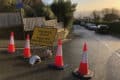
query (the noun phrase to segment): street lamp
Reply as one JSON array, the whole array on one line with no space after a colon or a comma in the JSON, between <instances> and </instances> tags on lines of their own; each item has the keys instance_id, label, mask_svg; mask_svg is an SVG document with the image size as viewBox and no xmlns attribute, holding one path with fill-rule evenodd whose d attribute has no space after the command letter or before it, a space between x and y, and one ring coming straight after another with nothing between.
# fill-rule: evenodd
<instances>
[{"instance_id":1,"label":"street lamp","mask_svg":"<svg viewBox=\"0 0 120 80\"><path fill-rule=\"evenodd\" d=\"M53 3L54 0L42 0L43 4L45 4L47 6Z\"/></svg>"},{"instance_id":2,"label":"street lamp","mask_svg":"<svg viewBox=\"0 0 120 80\"><path fill-rule=\"evenodd\" d=\"M48 18L49 16L48 10L50 8L48 6L52 4L54 0L42 0L43 4L46 5L47 9L46 7L47 15Z\"/></svg>"}]
</instances>

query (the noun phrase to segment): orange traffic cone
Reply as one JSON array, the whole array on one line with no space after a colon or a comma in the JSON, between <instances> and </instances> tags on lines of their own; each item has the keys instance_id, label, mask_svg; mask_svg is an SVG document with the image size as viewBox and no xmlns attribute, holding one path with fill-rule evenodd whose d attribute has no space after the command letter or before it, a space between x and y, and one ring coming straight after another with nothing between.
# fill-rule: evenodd
<instances>
[{"instance_id":1,"label":"orange traffic cone","mask_svg":"<svg viewBox=\"0 0 120 80\"><path fill-rule=\"evenodd\" d=\"M9 45L8 46L8 52L12 54L13 53L15 52L15 48L14 41L14 32L11 32Z\"/></svg>"},{"instance_id":2,"label":"orange traffic cone","mask_svg":"<svg viewBox=\"0 0 120 80\"><path fill-rule=\"evenodd\" d=\"M29 35L27 35L25 46L23 54L24 58L28 59L27 58L29 59L31 56L30 46L30 42Z\"/></svg>"},{"instance_id":3,"label":"orange traffic cone","mask_svg":"<svg viewBox=\"0 0 120 80\"><path fill-rule=\"evenodd\" d=\"M81 79L81 78L90 79L92 78L93 74L93 72L92 71L88 69L88 62L87 49L87 45L88 44L84 43L83 48L82 61L81 60L80 64L79 68L78 68L73 71L73 75L74 75Z\"/></svg>"},{"instance_id":4,"label":"orange traffic cone","mask_svg":"<svg viewBox=\"0 0 120 80\"><path fill-rule=\"evenodd\" d=\"M60 38L58 41L58 46L55 58L55 62L54 63L49 65L49 68L53 68L59 70L63 70L64 68L64 64L62 54L62 40Z\"/></svg>"}]
</instances>

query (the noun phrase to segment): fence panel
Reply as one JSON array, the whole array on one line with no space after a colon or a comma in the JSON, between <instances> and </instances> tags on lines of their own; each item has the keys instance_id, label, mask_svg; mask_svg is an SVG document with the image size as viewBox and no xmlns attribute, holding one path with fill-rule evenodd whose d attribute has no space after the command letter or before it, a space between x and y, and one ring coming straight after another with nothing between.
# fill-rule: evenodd
<instances>
[{"instance_id":1,"label":"fence panel","mask_svg":"<svg viewBox=\"0 0 120 80\"><path fill-rule=\"evenodd\" d=\"M9 27L18 26L22 24L22 22L21 17L19 12L15 12L17 13L0 13L0 27Z\"/></svg>"},{"instance_id":2,"label":"fence panel","mask_svg":"<svg viewBox=\"0 0 120 80\"><path fill-rule=\"evenodd\" d=\"M23 21L24 27L24 31L33 31L34 27L37 26L43 26L45 22L45 18L43 17L38 17L34 18L24 18Z\"/></svg>"}]
</instances>

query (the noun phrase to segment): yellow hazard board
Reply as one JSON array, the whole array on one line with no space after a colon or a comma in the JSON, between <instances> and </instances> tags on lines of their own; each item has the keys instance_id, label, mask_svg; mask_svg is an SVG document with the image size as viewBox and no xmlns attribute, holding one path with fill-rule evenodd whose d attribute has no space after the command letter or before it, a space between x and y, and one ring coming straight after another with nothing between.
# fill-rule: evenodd
<instances>
[{"instance_id":1,"label":"yellow hazard board","mask_svg":"<svg viewBox=\"0 0 120 80\"><path fill-rule=\"evenodd\" d=\"M32 44L35 45L48 46L52 46L54 42L57 32L57 29L55 28L47 28L35 27L33 33L31 41Z\"/></svg>"}]
</instances>

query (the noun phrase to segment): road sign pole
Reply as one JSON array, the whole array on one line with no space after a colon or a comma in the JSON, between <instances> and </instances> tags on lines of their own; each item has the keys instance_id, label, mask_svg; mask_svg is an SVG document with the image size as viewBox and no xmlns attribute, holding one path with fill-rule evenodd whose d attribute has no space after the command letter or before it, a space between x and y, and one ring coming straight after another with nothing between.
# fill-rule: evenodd
<instances>
[{"instance_id":1,"label":"road sign pole","mask_svg":"<svg viewBox=\"0 0 120 80\"><path fill-rule=\"evenodd\" d=\"M23 8L20 8L20 13L22 26L23 32L23 37L24 35L23 39L25 39L25 35L24 28L23 17Z\"/></svg>"}]
</instances>

